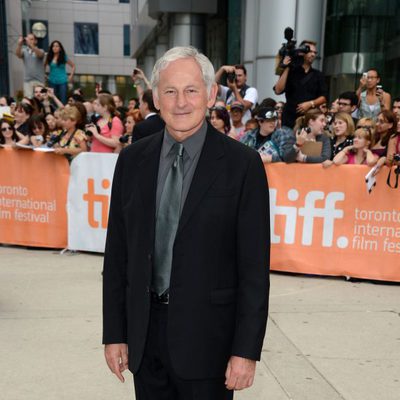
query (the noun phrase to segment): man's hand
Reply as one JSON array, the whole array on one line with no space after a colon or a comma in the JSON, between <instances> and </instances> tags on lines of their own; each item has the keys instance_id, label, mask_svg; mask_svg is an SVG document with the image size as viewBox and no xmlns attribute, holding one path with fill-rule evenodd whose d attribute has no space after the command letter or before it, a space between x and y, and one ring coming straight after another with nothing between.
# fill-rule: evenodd
<instances>
[{"instance_id":1,"label":"man's hand","mask_svg":"<svg viewBox=\"0 0 400 400\"><path fill-rule=\"evenodd\" d=\"M296 110L297 113L301 114L305 114L312 106L311 102L310 101L306 101L298 104Z\"/></svg>"},{"instance_id":2,"label":"man's hand","mask_svg":"<svg viewBox=\"0 0 400 400\"><path fill-rule=\"evenodd\" d=\"M18 41L18 46L22 46L24 42L24 38L23 36L19 36Z\"/></svg>"},{"instance_id":3,"label":"man's hand","mask_svg":"<svg viewBox=\"0 0 400 400\"><path fill-rule=\"evenodd\" d=\"M256 361L232 355L228 363L225 375L226 379L225 384L228 390L241 390L249 387L253 384L255 372L256 365Z\"/></svg>"},{"instance_id":4,"label":"man's hand","mask_svg":"<svg viewBox=\"0 0 400 400\"><path fill-rule=\"evenodd\" d=\"M118 378L122 382L126 381L125 380L122 374L128 367L128 348L127 344L123 343L119 343L117 344L111 344L105 345L104 354L105 352L105 357L107 364L110 369Z\"/></svg>"}]
</instances>

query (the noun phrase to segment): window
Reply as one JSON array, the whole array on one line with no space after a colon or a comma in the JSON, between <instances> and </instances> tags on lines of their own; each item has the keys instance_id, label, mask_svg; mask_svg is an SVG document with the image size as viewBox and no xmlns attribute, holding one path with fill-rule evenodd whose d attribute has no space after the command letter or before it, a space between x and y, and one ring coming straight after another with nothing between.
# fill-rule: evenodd
<instances>
[{"instance_id":1,"label":"window","mask_svg":"<svg viewBox=\"0 0 400 400\"><path fill-rule=\"evenodd\" d=\"M120 3L124 3L129 4L130 2L130 0L119 0Z\"/></svg>"},{"instance_id":2,"label":"window","mask_svg":"<svg viewBox=\"0 0 400 400\"><path fill-rule=\"evenodd\" d=\"M98 43L98 23L74 23L74 54L94 55L98 55L99 44Z\"/></svg>"},{"instance_id":3,"label":"window","mask_svg":"<svg viewBox=\"0 0 400 400\"><path fill-rule=\"evenodd\" d=\"M123 55L126 56L130 56L130 25L123 25Z\"/></svg>"}]
</instances>

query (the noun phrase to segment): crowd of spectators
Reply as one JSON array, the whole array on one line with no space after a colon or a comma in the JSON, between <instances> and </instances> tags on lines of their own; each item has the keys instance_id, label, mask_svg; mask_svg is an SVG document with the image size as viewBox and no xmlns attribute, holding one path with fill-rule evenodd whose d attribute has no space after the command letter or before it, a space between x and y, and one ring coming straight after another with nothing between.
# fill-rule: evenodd
<instances>
[{"instance_id":1,"label":"crowd of spectators","mask_svg":"<svg viewBox=\"0 0 400 400\"><path fill-rule=\"evenodd\" d=\"M309 50L303 57L302 63L293 65L290 57L284 57L281 64L281 72L273 89L276 94L285 94L287 102L277 101L272 98L259 99L257 89L247 85L247 71L243 65L224 65L217 70L215 79L219 87L218 96L214 106L209 111L209 122L220 132L253 148L259 152L264 163L280 162L319 163L325 168L342 164L364 164L370 166L399 165L400 143L400 98L391 99L391 95L381 88L379 72L373 67L363 74L357 91L346 91L328 105L328 96L323 73L311 67L317 55L316 42L304 41ZM108 153L119 153L125 146L163 129L165 125L154 104L150 83L141 69L135 68L131 77L139 96L126 102L120 94L97 89L96 97L88 99L79 87L68 94L68 82L72 82L76 66L68 57L61 42L56 40L51 43L47 54L37 47L37 39L30 33L25 39L19 38L16 55L23 60L25 68L24 97L18 102L7 96L0 96L0 108L5 111L1 120L0 146L5 147L10 146L39 148L44 147L53 149L55 154L63 155L70 160L79 153L85 151ZM45 72L48 68L49 74L45 85Z\"/></svg>"}]
</instances>

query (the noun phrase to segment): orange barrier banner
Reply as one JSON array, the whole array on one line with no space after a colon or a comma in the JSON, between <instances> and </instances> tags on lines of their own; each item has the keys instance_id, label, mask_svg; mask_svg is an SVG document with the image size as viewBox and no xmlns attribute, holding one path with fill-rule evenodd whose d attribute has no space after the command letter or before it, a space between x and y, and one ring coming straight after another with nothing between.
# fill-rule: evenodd
<instances>
[{"instance_id":1,"label":"orange barrier banner","mask_svg":"<svg viewBox=\"0 0 400 400\"><path fill-rule=\"evenodd\" d=\"M271 266L272 270L324 275L348 276L378 280L400 281L400 189L391 189L385 184L389 169L384 167L376 177L377 183L370 194L366 188L365 175L371 170L365 166L352 165L334 166L324 170L321 165L302 165L278 163L266 166L270 189L271 217Z\"/></svg>"},{"instance_id":2,"label":"orange barrier banner","mask_svg":"<svg viewBox=\"0 0 400 400\"><path fill-rule=\"evenodd\" d=\"M14 244L39 247L62 248L67 247L67 216L66 209L67 191L69 176L69 166L67 160L63 157L49 153L35 152L31 150L17 150L5 148L0 148L0 243Z\"/></svg>"}]
</instances>

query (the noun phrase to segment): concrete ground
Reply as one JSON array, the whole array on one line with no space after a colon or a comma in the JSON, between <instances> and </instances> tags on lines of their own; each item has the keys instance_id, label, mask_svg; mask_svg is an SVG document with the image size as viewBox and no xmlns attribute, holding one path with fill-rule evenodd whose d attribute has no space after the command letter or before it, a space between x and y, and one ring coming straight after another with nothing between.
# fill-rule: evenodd
<instances>
[{"instance_id":1,"label":"concrete ground","mask_svg":"<svg viewBox=\"0 0 400 400\"><path fill-rule=\"evenodd\" d=\"M339 278L324 278L278 274L271 274L272 285L269 323L261 361L258 365L256 380L252 388L236 394L235 399L308 400L400 400L400 285L347 282ZM2 246L0 252L0 399L9 400L83 400L134 399L131 375L126 373L127 383L121 384L109 371L104 362L101 341L101 278L102 256L89 254L61 254L51 250L29 250L17 247Z\"/></svg>"}]
</instances>

